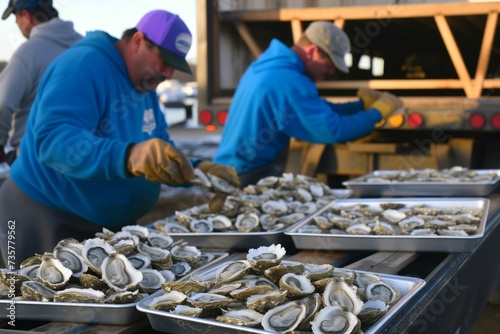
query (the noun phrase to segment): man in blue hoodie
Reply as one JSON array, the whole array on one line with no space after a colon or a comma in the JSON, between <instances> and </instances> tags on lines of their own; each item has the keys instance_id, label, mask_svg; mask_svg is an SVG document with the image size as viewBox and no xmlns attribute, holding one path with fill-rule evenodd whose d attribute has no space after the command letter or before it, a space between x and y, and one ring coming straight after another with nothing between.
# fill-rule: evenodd
<instances>
[{"instance_id":1,"label":"man in blue hoodie","mask_svg":"<svg viewBox=\"0 0 500 334\"><path fill-rule=\"evenodd\" d=\"M246 71L241 79L231 102L228 117L214 162L230 165L236 168L242 186L256 183L260 178L271 175L280 176L284 170L290 137L309 142L327 144L344 142L358 138L371 132L377 123L388 117L403 104L392 94L364 89L358 91L359 100L343 104L331 103L320 97L315 83L324 79L327 74L333 74L337 69L343 72L349 72L343 56L350 51L350 42L346 34L332 23L325 21L315 21L309 25L297 43L290 48L274 38L269 47Z\"/></svg>"},{"instance_id":2,"label":"man in blue hoodie","mask_svg":"<svg viewBox=\"0 0 500 334\"><path fill-rule=\"evenodd\" d=\"M127 30L119 40L101 31L88 32L86 37L65 52L50 65L42 78L28 121L26 132L21 143L21 153L12 166L11 175L0 188L0 249L4 264L10 268L18 267L21 261L37 253L50 252L61 239L72 237L81 240L92 237L104 227L118 229L125 225L133 224L153 207L159 196L161 184L182 185L194 178L193 164L204 172L222 177L235 186L240 186L234 168L205 161L191 161L176 148L167 131L167 124L161 111L155 90L159 83L171 77L175 69L190 73L190 69L185 57L191 45L191 33L179 16L162 10L157 10L146 13L135 28ZM212 197L210 208L216 212L222 205L221 197Z\"/></svg>"}]
</instances>

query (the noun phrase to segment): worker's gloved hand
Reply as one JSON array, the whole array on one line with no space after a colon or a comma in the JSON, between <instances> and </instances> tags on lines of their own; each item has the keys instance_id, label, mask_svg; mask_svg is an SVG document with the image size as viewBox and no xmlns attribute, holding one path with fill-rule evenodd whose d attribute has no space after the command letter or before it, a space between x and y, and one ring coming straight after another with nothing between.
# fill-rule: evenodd
<instances>
[{"instance_id":1,"label":"worker's gloved hand","mask_svg":"<svg viewBox=\"0 0 500 334\"><path fill-rule=\"evenodd\" d=\"M382 92L375 90L368 89L364 88L360 88L357 92L357 96L362 100L364 109L365 110L369 109L372 104L381 96Z\"/></svg>"},{"instance_id":2,"label":"worker's gloved hand","mask_svg":"<svg viewBox=\"0 0 500 334\"><path fill-rule=\"evenodd\" d=\"M386 119L391 116L394 112L396 110L403 106L402 102L399 98L394 95L387 92L383 92L379 98L370 106L370 109L377 109L382 115L382 119Z\"/></svg>"},{"instance_id":3,"label":"worker's gloved hand","mask_svg":"<svg viewBox=\"0 0 500 334\"><path fill-rule=\"evenodd\" d=\"M148 181L173 185L179 185L193 179L195 175L193 167L187 156L170 143L157 138L155 138L133 145L129 152L127 163L127 168L129 172L136 176L144 176Z\"/></svg>"},{"instance_id":4,"label":"worker's gloved hand","mask_svg":"<svg viewBox=\"0 0 500 334\"><path fill-rule=\"evenodd\" d=\"M209 161L205 160L199 163L197 167L206 174L211 174L225 180L232 185L237 188L241 185L236 171L233 167L225 165L219 164L215 164ZM211 212L219 212L222 208L225 202L227 195L219 193L215 193L211 198L209 202L209 208Z\"/></svg>"}]
</instances>

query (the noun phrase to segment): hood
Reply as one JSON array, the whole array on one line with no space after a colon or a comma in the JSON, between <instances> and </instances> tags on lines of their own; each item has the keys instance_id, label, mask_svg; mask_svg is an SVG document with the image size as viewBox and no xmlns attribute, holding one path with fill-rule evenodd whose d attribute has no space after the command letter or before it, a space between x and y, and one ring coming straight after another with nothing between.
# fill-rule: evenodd
<instances>
[{"instance_id":1,"label":"hood","mask_svg":"<svg viewBox=\"0 0 500 334\"><path fill-rule=\"evenodd\" d=\"M257 72L269 69L288 69L292 69L297 70L301 72L305 72L305 67L302 61L298 55L290 48L277 39L273 39L270 44L268 48L252 65L253 70Z\"/></svg>"},{"instance_id":2,"label":"hood","mask_svg":"<svg viewBox=\"0 0 500 334\"><path fill-rule=\"evenodd\" d=\"M66 47L66 48L70 46L81 39L83 37L75 31L73 27L73 23L68 21L63 21L58 18L54 18L49 21L38 25L33 28L30 34L30 38L42 38L51 40Z\"/></svg>"},{"instance_id":3,"label":"hood","mask_svg":"<svg viewBox=\"0 0 500 334\"><path fill-rule=\"evenodd\" d=\"M107 56L120 72L128 78L128 74L123 57L120 54L114 44L118 39L114 37L103 31L96 31L87 32L86 36L80 41L72 46L72 49L82 48L82 52L88 52L88 50L98 50Z\"/></svg>"}]
</instances>

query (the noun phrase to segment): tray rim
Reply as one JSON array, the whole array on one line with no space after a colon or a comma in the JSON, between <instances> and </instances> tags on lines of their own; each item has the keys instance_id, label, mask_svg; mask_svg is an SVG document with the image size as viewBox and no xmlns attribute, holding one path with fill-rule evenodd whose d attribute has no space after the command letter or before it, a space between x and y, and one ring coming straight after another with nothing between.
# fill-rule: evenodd
<instances>
[{"instance_id":1,"label":"tray rim","mask_svg":"<svg viewBox=\"0 0 500 334\"><path fill-rule=\"evenodd\" d=\"M269 332L263 329L225 323L214 320L171 313L164 311L150 309L145 304L149 301L165 292L160 290L136 303L136 307L139 312L146 313L151 324L153 326L150 316L159 316L174 320L181 320L195 322L201 325L204 324L208 326L220 327L235 330L239 332L243 332L264 334ZM365 273L378 274L382 279L397 280L415 283L404 297L397 301L397 303L391 307L390 312L393 313L398 311L407 302L412 298L425 286L426 282L424 279L407 276L402 276L382 273L351 269L357 273ZM385 322L380 320L386 320L390 319L389 314L386 314L380 318L365 331L363 332L368 334L373 333L381 327ZM231 261L226 261L213 266L202 272L197 273L201 275L210 273L226 263ZM284 260L281 263L288 263L292 264L301 262ZM241 253L241 257L233 256L235 260L240 259L245 257L245 254Z\"/></svg>"},{"instance_id":2,"label":"tray rim","mask_svg":"<svg viewBox=\"0 0 500 334\"><path fill-rule=\"evenodd\" d=\"M20 300L15 299L13 304L17 305L31 307L42 307L51 309L55 307L54 314L59 314L56 312L58 307L74 309L78 308L82 308L100 309L101 312L106 312L106 310L111 309L115 311L132 311L136 316L128 320L131 322L121 323L119 325L127 325L140 318L140 314L135 314L137 304L140 300L132 303L118 304L92 303L59 302L48 301L44 302L40 301ZM182 280L199 271L204 270L221 261L229 256L229 252L219 251L211 251L202 250L202 251L222 254L219 258L195 269L177 280ZM16 312L16 320L29 320L52 321L70 321L68 320L64 320L64 313L62 317L57 317L48 320L37 317L26 316L26 314ZM106 325L106 324L117 325L117 322L97 322L91 321L90 323ZM12 303L12 299L0 299L0 305ZM86 319L82 319L81 321L75 320L71 320L72 322L83 323L87 323ZM0 314L0 319L8 319L8 317L4 317L2 312ZM161 289L149 295L146 299L160 291Z\"/></svg>"},{"instance_id":3,"label":"tray rim","mask_svg":"<svg viewBox=\"0 0 500 334\"><path fill-rule=\"evenodd\" d=\"M416 197L414 198L379 198L345 199L333 201L328 205L317 211L317 212L305 219L287 228L284 233L290 236L305 236L331 238L345 238L350 239L354 238L369 239L375 240L376 239L434 239L439 238L438 240L456 239L461 240L472 240L480 238L484 236L485 227L488 215L490 203L490 199L481 197L454 197L450 198L434 197ZM339 202L353 203L364 202L380 203L385 202L406 202L404 201L423 202L446 202L460 202L483 201L483 212L484 212L479 225L480 230L477 234L466 236L446 236L442 235L436 236L428 236L422 235L418 236L406 235L360 235L338 234L298 233L297 229L310 223L312 218L323 213L332 205Z\"/></svg>"}]
</instances>

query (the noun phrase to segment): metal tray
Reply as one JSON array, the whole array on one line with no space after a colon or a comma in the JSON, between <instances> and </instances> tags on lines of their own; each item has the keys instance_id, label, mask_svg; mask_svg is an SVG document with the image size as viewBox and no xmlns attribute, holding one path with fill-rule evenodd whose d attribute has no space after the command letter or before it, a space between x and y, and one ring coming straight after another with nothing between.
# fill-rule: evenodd
<instances>
[{"instance_id":1,"label":"metal tray","mask_svg":"<svg viewBox=\"0 0 500 334\"><path fill-rule=\"evenodd\" d=\"M194 317L175 314L163 311L150 309L147 305L153 298L162 294L164 292L159 292L140 301L136 306L139 311L147 314L150 323L153 329L157 331L174 334L195 333L231 334L252 333L270 333L261 329L223 323L218 321ZM383 325L402 307L411 300L412 296L416 294L425 284L424 280L417 278L384 274L378 274L383 279L400 291L401 296L398 302L392 306L388 313L383 316L373 324L362 327L363 332L367 334L374 334ZM206 272L199 272L200 275L205 275L209 278L217 268L211 270ZM283 263L295 263L297 262L283 261ZM355 271L359 273L364 271Z\"/></svg>"},{"instance_id":2,"label":"metal tray","mask_svg":"<svg viewBox=\"0 0 500 334\"><path fill-rule=\"evenodd\" d=\"M478 182L405 182L407 181L368 182L364 181L369 177L391 176L402 171L392 170L380 170L343 182L344 186L353 191L353 196L361 196L365 197L376 196L438 196L461 197L487 196L497 188L500 184L500 170L468 170L484 175L493 173L499 176L491 181Z\"/></svg>"},{"instance_id":3,"label":"metal tray","mask_svg":"<svg viewBox=\"0 0 500 334\"><path fill-rule=\"evenodd\" d=\"M285 234L291 237L297 249L351 250L398 251L425 251L448 252L471 252L480 241L483 236L488 213L490 200L485 198L384 198L382 199L354 199L338 200L325 207L301 222L297 223L286 230ZM368 235L299 233L298 229L305 225L314 224L313 218L328 210L333 205L343 205L350 206L356 204L366 204L371 208L379 207L379 203L402 203L413 206L424 203L428 206L436 208L459 207L465 207L482 210L483 214L476 234L467 236L446 236L442 235L436 236L386 235Z\"/></svg>"},{"instance_id":4,"label":"metal tray","mask_svg":"<svg viewBox=\"0 0 500 334\"><path fill-rule=\"evenodd\" d=\"M0 299L0 319L6 319L11 320L10 315L17 320L54 321L95 324L110 325L127 325L135 322L144 317L144 314L138 311L136 307L137 302L125 304L74 303L60 302L43 302L20 300ZM214 260L191 271L188 275L202 271L217 262L221 261L229 255L227 252L216 252L201 250L205 253L212 253L218 257Z\"/></svg>"},{"instance_id":5,"label":"metal tray","mask_svg":"<svg viewBox=\"0 0 500 334\"><path fill-rule=\"evenodd\" d=\"M285 229L269 232L262 231L260 232L217 232L197 233L193 232L177 233L167 232L175 239L182 239L191 245L199 247L221 249L238 249L245 250L263 245L280 244L284 247L287 248L293 247L293 242L291 238L284 234ZM352 194L352 190L348 189L333 189L334 192L337 198L341 199L350 197ZM157 229L154 222L146 227L153 229Z\"/></svg>"}]
</instances>

